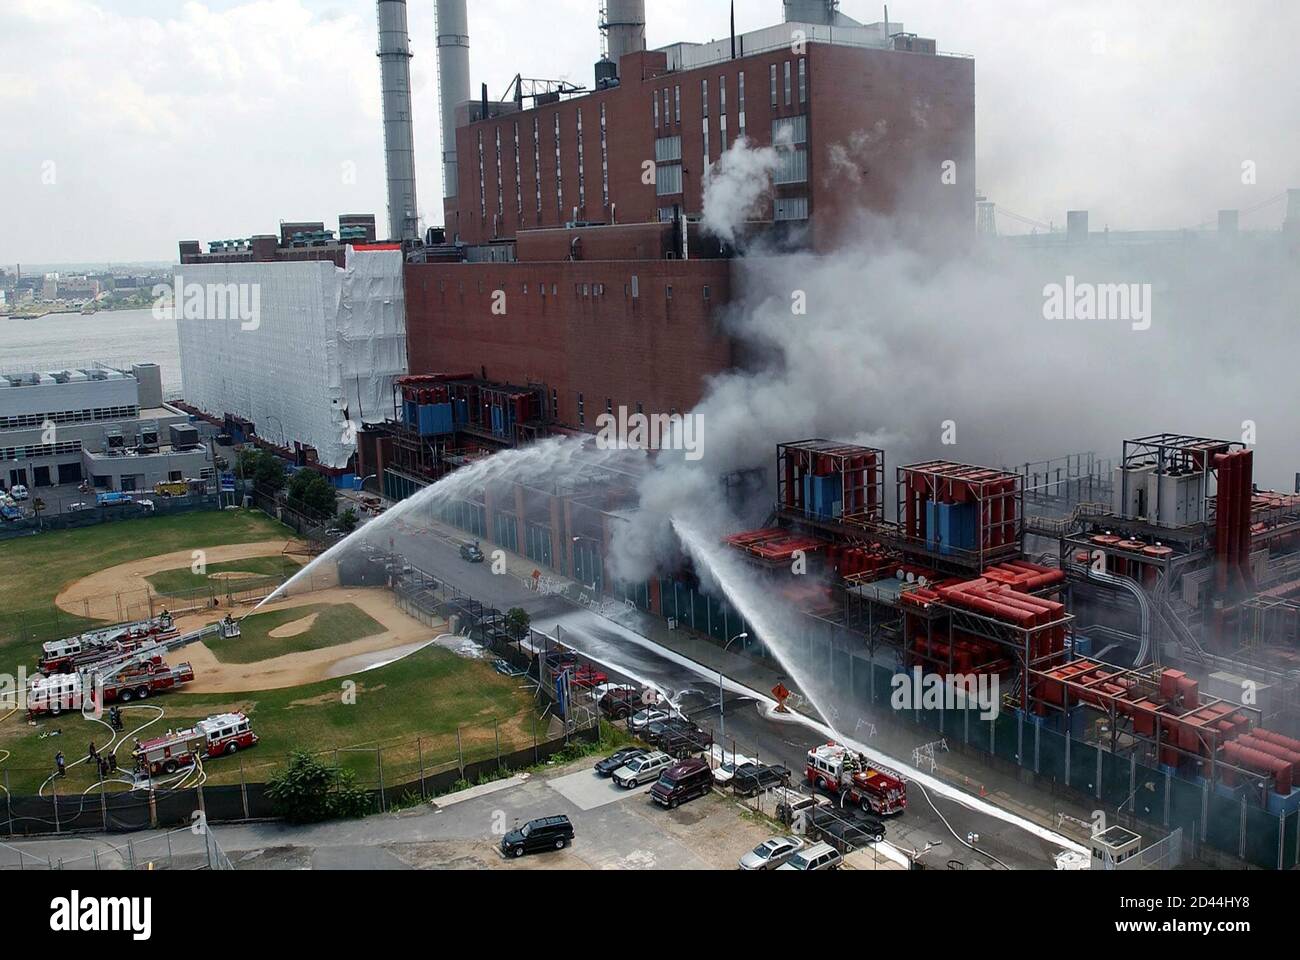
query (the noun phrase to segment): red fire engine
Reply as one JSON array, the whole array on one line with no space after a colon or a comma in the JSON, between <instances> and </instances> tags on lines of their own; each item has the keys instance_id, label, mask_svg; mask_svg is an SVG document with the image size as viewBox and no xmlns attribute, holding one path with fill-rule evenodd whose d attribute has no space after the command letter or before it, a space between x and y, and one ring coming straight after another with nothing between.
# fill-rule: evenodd
<instances>
[{"instance_id":1,"label":"red fire engine","mask_svg":"<svg viewBox=\"0 0 1300 960\"><path fill-rule=\"evenodd\" d=\"M169 639L177 635L172 617L166 613L154 619L125 624L85 633L78 636L44 643L37 670L48 676L58 673L74 673L104 659L118 656L136 649L147 643Z\"/></svg>"},{"instance_id":2,"label":"red fire engine","mask_svg":"<svg viewBox=\"0 0 1300 960\"><path fill-rule=\"evenodd\" d=\"M154 693L166 692L193 681L195 676L192 666L187 662L173 668L162 662L152 660L103 678L104 703L118 701L126 703L136 699L145 699Z\"/></svg>"},{"instance_id":3,"label":"red fire engine","mask_svg":"<svg viewBox=\"0 0 1300 960\"><path fill-rule=\"evenodd\" d=\"M155 656L101 677L104 704L119 702L126 703L171 690L193 681L195 676L192 666L185 662L174 668L161 661L161 656ZM29 685L27 695L27 710L29 718L45 714L58 715L66 711L81 710L94 704L94 674L63 674L34 678Z\"/></svg>"},{"instance_id":4,"label":"red fire engine","mask_svg":"<svg viewBox=\"0 0 1300 960\"><path fill-rule=\"evenodd\" d=\"M906 807L906 785L899 774L871 763L863 756L835 743L830 743L808 751L805 778L810 785L818 786L833 794L843 793L847 802L859 805L862 809L882 816L902 812Z\"/></svg>"},{"instance_id":5,"label":"red fire engine","mask_svg":"<svg viewBox=\"0 0 1300 960\"><path fill-rule=\"evenodd\" d=\"M240 750L254 746L258 741L257 735L252 731L249 719L241 712L210 717L195 724L194 728L178 731L170 731L164 736L138 743L133 753L137 770L150 775L173 773L182 768L193 765L198 758L211 758L234 754Z\"/></svg>"}]
</instances>

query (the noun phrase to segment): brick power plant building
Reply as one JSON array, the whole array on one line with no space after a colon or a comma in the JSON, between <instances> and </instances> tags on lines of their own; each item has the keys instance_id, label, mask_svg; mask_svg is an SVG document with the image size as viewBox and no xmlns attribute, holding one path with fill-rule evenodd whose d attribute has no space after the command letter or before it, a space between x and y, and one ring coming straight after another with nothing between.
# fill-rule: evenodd
<instances>
[{"instance_id":1,"label":"brick power plant building","mask_svg":"<svg viewBox=\"0 0 1300 960\"><path fill-rule=\"evenodd\" d=\"M649 414L685 413L701 399L707 378L742 360L718 321L732 296L734 253L702 228L705 172L743 135L755 149L779 144L772 185L744 233L822 252L835 250L865 210L965 238L975 227L974 60L936 52L935 42L904 32L901 23L860 24L838 13L837 3L786 0L783 23L720 41L645 49L645 2L607 2L604 23L609 52L596 66L593 89L552 81L516 79L506 101L470 98L465 0L441 0L437 6L444 143L445 236L408 258L405 275L408 362L413 379L396 398L393 421L360 434L358 474L382 476L389 495L403 496L470 457L548 433L594 431L596 416L621 407ZM428 434L402 416L433 400L454 405L456 433Z\"/></svg>"}]
</instances>

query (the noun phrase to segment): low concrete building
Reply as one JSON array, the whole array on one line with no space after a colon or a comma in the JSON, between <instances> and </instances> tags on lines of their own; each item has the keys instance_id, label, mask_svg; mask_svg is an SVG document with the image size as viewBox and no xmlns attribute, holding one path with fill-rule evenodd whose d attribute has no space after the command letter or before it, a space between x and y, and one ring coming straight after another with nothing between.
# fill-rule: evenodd
<instances>
[{"instance_id":1,"label":"low concrete building","mask_svg":"<svg viewBox=\"0 0 1300 960\"><path fill-rule=\"evenodd\" d=\"M160 367L145 363L123 370L102 367L0 375L0 489L25 486L31 491L87 483L100 490L134 491L151 489L159 481L213 478L210 452L188 428L177 431L178 440L174 442L172 426L189 428L189 415L163 402Z\"/></svg>"}]
</instances>

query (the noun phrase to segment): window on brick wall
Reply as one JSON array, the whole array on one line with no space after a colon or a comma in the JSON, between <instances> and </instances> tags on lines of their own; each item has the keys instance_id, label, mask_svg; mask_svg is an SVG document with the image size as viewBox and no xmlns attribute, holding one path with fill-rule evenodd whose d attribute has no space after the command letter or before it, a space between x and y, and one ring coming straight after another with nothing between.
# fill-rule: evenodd
<instances>
[{"instance_id":1,"label":"window on brick wall","mask_svg":"<svg viewBox=\"0 0 1300 960\"><path fill-rule=\"evenodd\" d=\"M778 80L778 67L775 63L770 66L770 78L771 106L774 108L779 105Z\"/></svg>"},{"instance_id":2,"label":"window on brick wall","mask_svg":"<svg viewBox=\"0 0 1300 960\"><path fill-rule=\"evenodd\" d=\"M738 78L738 135L743 138L746 134L746 104L745 71L740 71Z\"/></svg>"},{"instance_id":3,"label":"window on brick wall","mask_svg":"<svg viewBox=\"0 0 1300 960\"><path fill-rule=\"evenodd\" d=\"M784 85L785 105L789 107L792 103L792 66L790 61L784 62Z\"/></svg>"},{"instance_id":4,"label":"window on brick wall","mask_svg":"<svg viewBox=\"0 0 1300 960\"><path fill-rule=\"evenodd\" d=\"M806 58L799 59L798 69L799 75L798 79L799 85L799 103L804 105L807 101L807 62Z\"/></svg>"}]
</instances>

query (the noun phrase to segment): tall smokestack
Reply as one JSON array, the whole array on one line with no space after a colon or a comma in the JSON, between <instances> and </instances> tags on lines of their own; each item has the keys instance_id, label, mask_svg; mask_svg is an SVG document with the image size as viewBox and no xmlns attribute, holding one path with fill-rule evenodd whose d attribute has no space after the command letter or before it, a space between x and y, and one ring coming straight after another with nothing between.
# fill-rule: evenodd
<instances>
[{"instance_id":1,"label":"tall smokestack","mask_svg":"<svg viewBox=\"0 0 1300 960\"><path fill-rule=\"evenodd\" d=\"M784 0L784 22L798 22L825 25L831 25L836 24L838 0Z\"/></svg>"},{"instance_id":2,"label":"tall smokestack","mask_svg":"<svg viewBox=\"0 0 1300 960\"><path fill-rule=\"evenodd\" d=\"M406 0L378 0L379 58L381 62L382 92L390 233L390 240L412 240L419 237L410 82L410 52Z\"/></svg>"},{"instance_id":3,"label":"tall smokestack","mask_svg":"<svg viewBox=\"0 0 1300 960\"><path fill-rule=\"evenodd\" d=\"M622 56L629 53L644 51L646 47L646 17L644 0L607 0L606 20L603 26L608 40L609 59L617 66Z\"/></svg>"},{"instance_id":4,"label":"tall smokestack","mask_svg":"<svg viewBox=\"0 0 1300 960\"><path fill-rule=\"evenodd\" d=\"M458 165L456 149L456 110L471 99L470 86L468 19L466 0L437 0L436 7L438 59L444 182L444 199L458 196Z\"/></svg>"}]
</instances>

